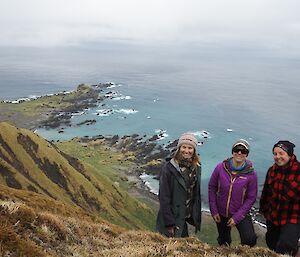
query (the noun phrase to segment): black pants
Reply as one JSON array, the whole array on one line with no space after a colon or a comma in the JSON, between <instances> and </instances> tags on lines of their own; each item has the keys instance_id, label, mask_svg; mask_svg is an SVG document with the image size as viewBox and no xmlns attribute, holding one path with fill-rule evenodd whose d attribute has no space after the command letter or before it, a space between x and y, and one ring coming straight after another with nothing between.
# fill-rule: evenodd
<instances>
[{"instance_id":1,"label":"black pants","mask_svg":"<svg viewBox=\"0 0 300 257\"><path fill-rule=\"evenodd\" d=\"M185 222L184 227L182 232L181 237L189 237L188 230L187 222Z\"/></svg>"},{"instance_id":2,"label":"black pants","mask_svg":"<svg viewBox=\"0 0 300 257\"><path fill-rule=\"evenodd\" d=\"M252 221L250 215L247 215L240 223L236 225L236 227L240 235L241 243L243 245L247 245L251 247L255 245L256 243L257 237L254 231L254 229ZM220 215L221 221L220 223L216 223L219 235L217 240L218 240L219 245L225 245L229 246L231 243L231 227L228 226L227 223L229 219Z\"/></svg>"},{"instance_id":3,"label":"black pants","mask_svg":"<svg viewBox=\"0 0 300 257\"><path fill-rule=\"evenodd\" d=\"M277 226L272 223L268 221L267 220L267 225L266 242L269 248L281 254L288 254L294 256L296 253L298 249L298 240L300 236L300 223L296 224L288 224L281 226Z\"/></svg>"}]
</instances>

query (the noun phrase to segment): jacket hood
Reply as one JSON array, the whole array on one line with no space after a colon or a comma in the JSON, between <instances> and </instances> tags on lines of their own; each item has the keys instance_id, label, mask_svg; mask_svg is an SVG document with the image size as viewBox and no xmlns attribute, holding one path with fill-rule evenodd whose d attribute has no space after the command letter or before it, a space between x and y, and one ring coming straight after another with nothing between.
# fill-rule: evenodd
<instances>
[{"instance_id":1,"label":"jacket hood","mask_svg":"<svg viewBox=\"0 0 300 257\"><path fill-rule=\"evenodd\" d=\"M171 157L170 162L175 168L180 174L181 172L179 165L175 160L176 159L172 158Z\"/></svg>"},{"instance_id":2,"label":"jacket hood","mask_svg":"<svg viewBox=\"0 0 300 257\"><path fill-rule=\"evenodd\" d=\"M254 172L254 170L252 162L250 160L246 160L245 163L245 164L242 170L238 171L238 174L246 174ZM232 157L229 158L223 161L223 166L226 171L231 172L233 171L232 165L231 163Z\"/></svg>"}]
</instances>

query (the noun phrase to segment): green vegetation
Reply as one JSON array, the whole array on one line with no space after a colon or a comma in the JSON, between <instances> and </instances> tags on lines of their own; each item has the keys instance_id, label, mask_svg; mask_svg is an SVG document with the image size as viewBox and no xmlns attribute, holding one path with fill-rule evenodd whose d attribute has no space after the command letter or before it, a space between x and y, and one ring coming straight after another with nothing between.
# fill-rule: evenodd
<instances>
[{"instance_id":1,"label":"green vegetation","mask_svg":"<svg viewBox=\"0 0 300 257\"><path fill-rule=\"evenodd\" d=\"M207 243L211 245L218 246L217 239L218 234L216 225L209 213L202 215L202 222L201 231L197 236L200 240ZM256 225L254 225L255 230L258 237L257 240L257 246L263 247L267 247L265 241L264 236L265 232L263 229ZM236 228L232 228L232 246L238 246L240 243L240 239L239 234Z\"/></svg>"},{"instance_id":2,"label":"green vegetation","mask_svg":"<svg viewBox=\"0 0 300 257\"><path fill-rule=\"evenodd\" d=\"M120 191L125 198L125 202L127 202L129 208L133 208L132 211L136 212L137 217L145 223L148 229L153 230L155 227L155 221L157 210L156 206L141 194L136 194L137 180L135 171L137 168L136 164L130 161L128 157L131 153L124 154L117 150L108 146L104 140L99 139L91 141L88 143L80 143L80 139L75 138L69 141L57 142L55 145L62 151L81 160L83 162L92 167L93 174L98 180L102 180L104 176ZM144 207L145 208L150 208L152 215L146 217L143 212L143 209L138 208L134 210L134 206L132 206L130 199L131 199L130 195L134 195ZM124 194L124 192L129 192L129 194Z\"/></svg>"},{"instance_id":3,"label":"green vegetation","mask_svg":"<svg viewBox=\"0 0 300 257\"><path fill-rule=\"evenodd\" d=\"M32 128L47 120L51 121L55 118L52 115L56 112L60 112L77 111L89 106L94 103L92 102L97 100L98 96L98 91L87 85L78 85L78 89L69 93L61 93L49 96L44 96L28 101L20 101L18 104L0 101L0 120L8 122L16 126L26 128Z\"/></svg>"},{"instance_id":4,"label":"green vegetation","mask_svg":"<svg viewBox=\"0 0 300 257\"><path fill-rule=\"evenodd\" d=\"M94 166L64 153L55 146L28 130L16 128L6 123L0 123L0 153L3 158L0 159L0 168L4 171L0 174L1 180L7 185L19 189L34 191L73 206L77 206L94 215L98 215L109 221L127 228L144 229L153 229L154 225L155 213L145 204L133 198L115 181L111 181L107 175L109 172L116 174L112 167L108 168L107 162L99 166ZM77 144L77 148L83 147Z\"/></svg>"},{"instance_id":5,"label":"green vegetation","mask_svg":"<svg viewBox=\"0 0 300 257\"><path fill-rule=\"evenodd\" d=\"M118 185L123 189L128 190L131 186L131 185L126 176L126 173L129 173L135 169L136 169L136 165L128 160L127 155L115 150L116 149L111 148L105 144L104 140L99 139L88 143L80 143L80 139L75 138L69 141L58 142L54 144L59 148L59 149L68 154L77 158L93 167L98 171L94 174L99 180L104 175L113 182Z\"/></svg>"}]
</instances>

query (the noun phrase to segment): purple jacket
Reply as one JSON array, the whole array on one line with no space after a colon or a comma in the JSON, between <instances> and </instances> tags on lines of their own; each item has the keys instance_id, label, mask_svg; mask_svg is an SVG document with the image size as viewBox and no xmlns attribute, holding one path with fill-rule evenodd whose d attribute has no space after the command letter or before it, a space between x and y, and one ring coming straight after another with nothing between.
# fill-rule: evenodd
<instances>
[{"instance_id":1,"label":"purple jacket","mask_svg":"<svg viewBox=\"0 0 300 257\"><path fill-rule=\"evenodd\" d=\"M219 214L225 217L233 218L236 224L243 220L246 215L255 202L257 195L257 176L251 161L247 160L244 168L235 175L231 174L230 168L229 159L227 159L217 165L211 176L208 187L209 203L211 214L212 216Z\"/></svg>"}]
</instances>

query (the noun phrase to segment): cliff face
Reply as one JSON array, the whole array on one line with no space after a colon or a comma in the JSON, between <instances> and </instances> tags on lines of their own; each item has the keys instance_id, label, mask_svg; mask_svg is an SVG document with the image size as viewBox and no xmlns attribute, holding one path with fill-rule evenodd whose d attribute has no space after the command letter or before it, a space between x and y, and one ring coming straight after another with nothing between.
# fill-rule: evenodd
<instances>
[{"instance_id":1,"label":"cliff face","mask_svg":"<svg viewBox=\"0 0 300 257\"><path fill-rule=\"evenodd\" d=\"M34 192L62 202L71 206L78 207L94 215L107 219L114 223L119 224L125 227L136 228L149 228L149 220L154 220L154 215L153 211L143 204L129 196L126 192L116 185L105 176L101 174L101 170L97 170L90 165L84 163L78 159L66 154L59 150L56 146L40 137L29 130L17 128L6 123L0 123L0 184L16 189Z\"/></svg>"}]
</instances>

